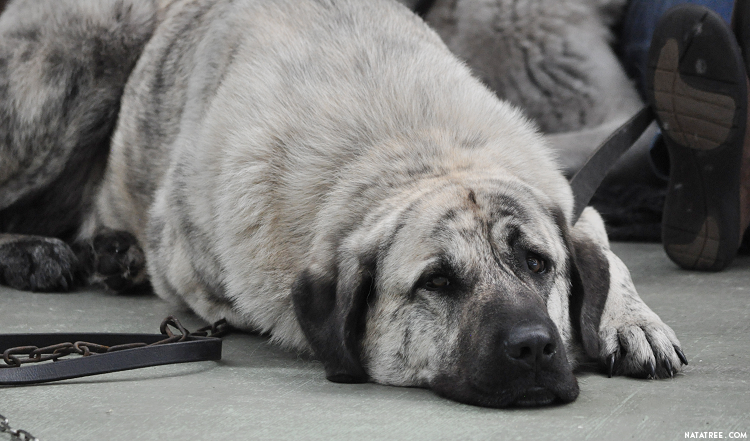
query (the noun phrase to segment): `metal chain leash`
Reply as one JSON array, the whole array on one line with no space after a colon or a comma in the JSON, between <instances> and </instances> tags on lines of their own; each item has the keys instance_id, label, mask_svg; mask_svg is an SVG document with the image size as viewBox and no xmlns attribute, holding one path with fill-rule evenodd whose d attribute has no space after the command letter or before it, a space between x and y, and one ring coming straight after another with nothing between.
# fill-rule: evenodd
<instances>
[{"instance_id":1,"label":"metal chain leash","mask_svg":"<svg viewBox=\"0 0 750 441\"><path fill-rule=\"evenodd\" d=\"M16 368L28 363L38 363L48 361L55 361L63 357L73 354L77 354L85 357L101 353L105 353L128 349L186 341L192 337L221 337L230 332L230 326L223 319L192 333L187 330L175 317L169 316L161 323L160 332L167 337L157 342L149 344L141 342L131 343L112 346L107 346L95 343L79 341L73 342L65 342L40 348L35 346L23 346L6 349L3 353L3 360L6 364L0 364L0 368ZM172 327L178 332L173 332Z\"/></svg>"},{"instance_id":2,"label":"metal chain leash","mask_svg":"<svg viewBox=\"0 0 750 441\"><path fill-rule=\"evenodd\" d=\"M28 432L24 430L20 429L13 429L10 425L9 420L0 413L0 433L6 433L10 434L11 440L28 441L42 441L37 438Z\"/></svg>"}]
</instances>

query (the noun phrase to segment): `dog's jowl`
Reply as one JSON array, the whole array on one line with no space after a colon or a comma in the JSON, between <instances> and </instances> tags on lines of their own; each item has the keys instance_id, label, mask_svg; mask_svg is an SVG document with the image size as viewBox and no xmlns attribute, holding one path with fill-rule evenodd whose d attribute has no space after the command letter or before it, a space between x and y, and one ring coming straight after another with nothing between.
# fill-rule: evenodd
<instances>
[{"instance_id":1,"label":"dog's jowl","mask_svg":"<svg viewBox=\"0 0 750 441\"><path fill-rule=\"evenodd\" d=\"M162 298L185 303L206 320L225 318L234 326L266 332L282 347L314 352L331 380L428 387L451 399L484 406L535 405L575 400L579 389L572 371L578 359L597 359L614 374L659 378L673 376L685 361L673 332L638 298L624 264L611 252L599 214L588 208L576 225L571 225L572 194L542 137L519 112L487 90L420 19L403 6L390 0L265 0L83 1L13 1L1 18L0 111L13 118L0 126L0 282L22 289L61 290L75 283L101 283L118 292L149 282ZM53 210L71 206L79 214L62 225ZM59 40L68 24L79 40ZM10 37L25 41L21 50L5 43ZM42 6L58 28L43 14L28 14ZM76 194L72 206L60 189ZM99 47L87 57L78 48Z\"/></svg>"}]
</instances>

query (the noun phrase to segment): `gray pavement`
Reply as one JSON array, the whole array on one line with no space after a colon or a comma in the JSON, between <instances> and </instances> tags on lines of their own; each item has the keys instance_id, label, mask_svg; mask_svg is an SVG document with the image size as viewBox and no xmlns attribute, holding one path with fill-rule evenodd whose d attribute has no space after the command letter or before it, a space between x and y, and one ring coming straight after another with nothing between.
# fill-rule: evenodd
<instances>
[{"instance_id":1,"label":"gray pavement","mask_svg":"<svg viewBox=\"0 0 750 441\"><path fill-rule=\"evenodd\" d=\"M438 397L428 390L389 387L372 384L344 385L326 382L321 364L274 347L262 335L234 334L225 339L223 361L164 366L36 386L0 387L0 412L17 428L24 428L44 441L131 440L383 439L434 439L573 440L686 439L686 432L720 432L726 440L735 432L750 434L750 257L741 257L726 271L714 275L678 270L655 244L613 244L616 251L629 266L640 295L676 332L691 363L674 379L656 381L606 377L594 369L584 368L579 374L580 396L573 404L535 409L495 410L459 404ZM65 294L36 294L0 288L0 333L23 332L157 332L161 318L174 313L190 330L204 325L199 319L152 296L120 297L94 290ZM0 434L0 441L10 438Z\"/></svg>"}]
</instances>

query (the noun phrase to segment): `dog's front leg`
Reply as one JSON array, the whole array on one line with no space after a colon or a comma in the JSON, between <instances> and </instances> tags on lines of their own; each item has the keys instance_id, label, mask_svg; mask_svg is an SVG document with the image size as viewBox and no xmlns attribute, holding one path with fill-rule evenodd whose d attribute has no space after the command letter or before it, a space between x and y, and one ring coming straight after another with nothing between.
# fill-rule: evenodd
<instances>
[{"instance_id":1,"label":"dog's front leg","mask_svg":"<svg viewBox=\"0 0 750 441\"><path fill-rule=\"evenodd\" d=\"M578 280L574 280L573 299L572 304L577 306L584 348L588 356L595 358L604 364L610 374L657 378L672 377L687 362L675 333L642 300L637 293L627 267L610 249L603 222L595 210L587 208L571 232Z\"/></svg>"},{"instance_id":2,"label":"dog's front leg","mask_svg":"<svg viewBox=\"0 0 750 441\"><path fill-rule=\"evenodd\" d=\"M682 352L680 343L672 329L661 320L642 300L636 291L627 268L615 254L608 250L607 255L610 266L611 287L603 311L599 329L599 358L607 363L608 373L636 376L649 376L653 378L671 377L688 361Z\"/></svg>"}]
</instances>

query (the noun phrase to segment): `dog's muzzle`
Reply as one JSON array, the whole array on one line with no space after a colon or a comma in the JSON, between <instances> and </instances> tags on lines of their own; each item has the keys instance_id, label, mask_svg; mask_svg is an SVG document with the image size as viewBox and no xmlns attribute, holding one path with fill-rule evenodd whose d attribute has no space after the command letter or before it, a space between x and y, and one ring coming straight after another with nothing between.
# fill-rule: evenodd
<instances>
[{"instance_id":1,"label":"dog's muzzle","mask_svg":"<svg viewBox=\"0 0 750 441\"><path fill-rule=\"evenodd\" d=\"M438 394L465 403L490 407L527 406L547 405L556 402L571 402L577 398L579 391L576 379L568 362L564 345L557 329L545 310L535 302L531 305L515 306L495 302L482 306L482 311L473 317L481 317L464 329L455 362L447 370L436 377L431 386Z\"/></svg>"}]
</instances>

